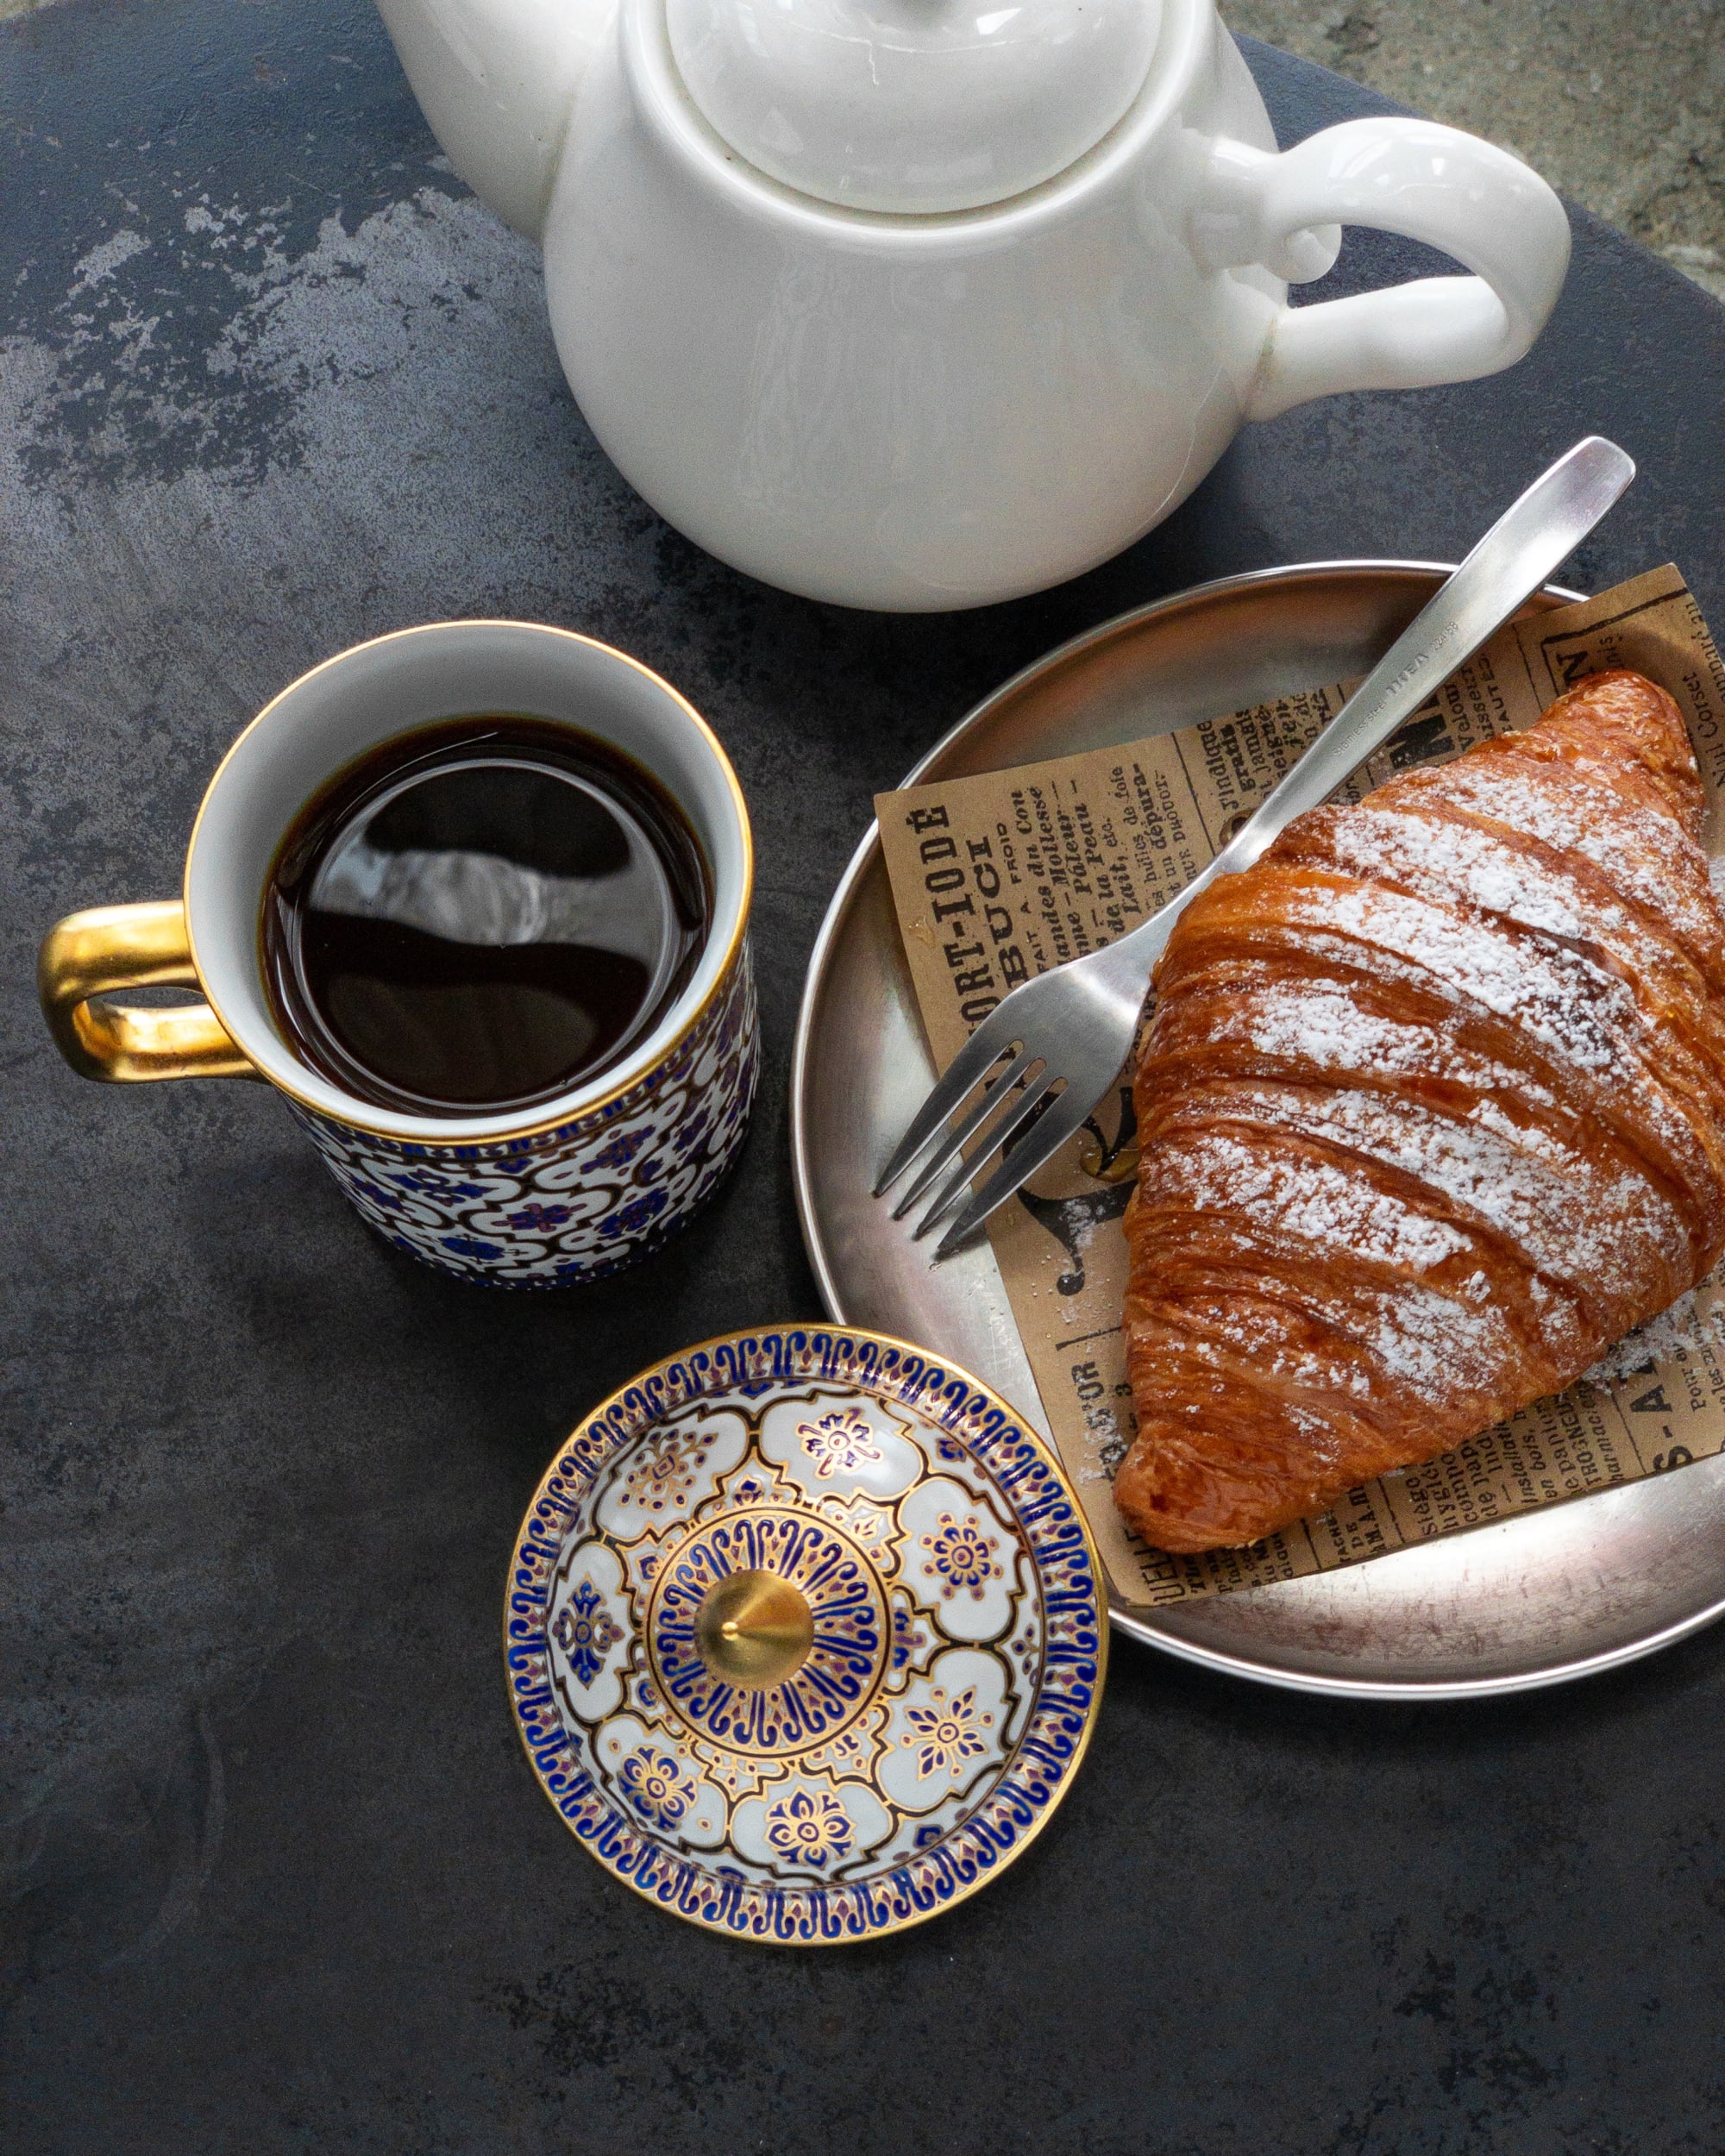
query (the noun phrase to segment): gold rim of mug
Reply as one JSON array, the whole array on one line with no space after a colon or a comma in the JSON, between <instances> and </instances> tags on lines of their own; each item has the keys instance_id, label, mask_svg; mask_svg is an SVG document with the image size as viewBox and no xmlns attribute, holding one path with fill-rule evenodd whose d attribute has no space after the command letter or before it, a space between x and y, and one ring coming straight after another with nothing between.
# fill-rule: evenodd
<instances>
[{"instance_id":1,"label":"gold rim of mug","mask_svg":"<svg viewBox=\"0 0 1725 2156\"><path fill-rule=\"evenodd\" d=\"M533 1138L582 1119L649 1081L687 1039L729 986L748 931L755 868L752 826L745 798L728 755L711 727L689 700L649 667L599 639L549 624L496 617L422 624L366 640L319 662L273 696L231 743L204 791L188 843L182 885L188 945L205 1000L236 1045L244 1045L209 986L198 958L191 906L190 870L205 813L225 769L253 730L262 725L279 705L316 676L367 649L455 628L524 630L567 640L614 658L651 682L674 702L695 727L714 757L734 801L743 842L742 894L734 930L709 987L650 1062L631 1075L587 1098L574 1091L536 1120L486 1134L436 1135L432 1119L420 1119L422 1132L411 1134L386 1128L360 1113L336 1111L274 1074L260 1069L258 1075L319 1118L396 1144L473 1147L492 1146Z\"/></svg>"},{"instance_id":2,"label":"gold rim of mug","mask_svg":"<svg viewBox=\"0 0 1725 2156\"><path fill-rule=\"evenodd\" d=\"M1096 1675L1084 1725L1057 1795L1000 1861L955 1891L949 1900L869 1932L829 1940L791 1940L739 1934L667 1908L651 1890L613 1868L577 1834L585 1852L614 1878L660 1912L742 1945L774 1948L869 1944L928 1922L968 1900L1002 1874L1042 1833L1069 1796L1089 1750L1100 1718L1111 1645L1107 1580L1095 1535L1057 1450L1000 1391L951 1357L901 1336L824 1319L781 1320L736 1327L683 1347L648 1365L590 1409L557 1444L511 1538L501 1633L506 1689L515 1561L529 1524L545 1496L566 1451L581 1434L667 1372L673 1364L725 1345L737 1345L767 1334L825 1333L890 1349L920 1358L963 1380L1013 1425L1050 1470L1072 1506L1095 1582L1097 1604ZM534 1780L562 1818L555 1794L533 1756L511 1689L509 1715ZM576 1832L566 1818L561 1821L573 1836Z\"/></svg>"}]
</instances>

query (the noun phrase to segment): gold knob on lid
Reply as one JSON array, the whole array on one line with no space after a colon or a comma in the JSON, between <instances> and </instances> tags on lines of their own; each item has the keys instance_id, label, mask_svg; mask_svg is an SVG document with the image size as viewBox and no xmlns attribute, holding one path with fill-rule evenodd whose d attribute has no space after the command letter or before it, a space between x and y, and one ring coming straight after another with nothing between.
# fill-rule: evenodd
<instances>
[{"instance_id":1,"label":"gold knob on lid","mask_svg":"<svg viewBox=\"0 0 1725 2156\"><path fill-rule=\"evenodd\" d=\"M764 1689L787 1681L801 1665L812 1648L814 1627L808 1603L794 1586L762 1569L730 1573L709 1591L696 1616L696 1643L704 1663L713 1675L744 1689Z\"/></svg>"}]
</instances>

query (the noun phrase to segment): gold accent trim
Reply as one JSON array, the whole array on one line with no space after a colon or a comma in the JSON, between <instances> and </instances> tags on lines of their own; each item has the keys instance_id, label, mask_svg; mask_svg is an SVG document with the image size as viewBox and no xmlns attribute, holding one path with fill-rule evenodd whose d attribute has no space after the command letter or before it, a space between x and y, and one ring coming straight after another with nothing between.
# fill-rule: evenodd
<instances>
[{"instance_id":1,"label":"gold accent trim","mask_svg":"<svg viewBox=\"0 0 1725 2156\"><path fill-rule=\"evenodd\" d=\"M804 1664L813 1644L812 1616L806 1600L795 1587L771 1572L757 1569L734 1572L715 1584L704 1601L696 1616L696 1645L710 1673L743 1689L766 1689L787 1681Z\"/></svg>"},{"instance_id":2,"label":"gold accent trim","mask_svg":"<svg viewBox=\"0 0 1725 2156\"><path fill-rule=\"evenodd\" d=\"M1100 1717L1112 1639L1107 1578L1093 1531L1057 1452L1027 1418L990 1386L950 1357L896 1336L836 1321L796 1319L737 1328L685 1346L643 1369L586 1413L568 1438L560 1440L511 1539L511 1574L506 1583L501 1640L507 1683L514 1556L525 1523L545 1497L565 1449L587 1424L604 1420L631 1394L663 1377L673 1364L711 1350L774 1333L827 1332L859 1343L871 1343L934 1363L971 1386L1018 1428L1051 1470L1072 1505L1095 1582L1098 1642L1092 1704L1072 1757L1059 1799L1039 1812L1007 1859L1013 1863L1041 1834L1068 1794L1085 1758ZM893 1926L819 1944L837 1946L873 1943L928 1922L962 1903L1000 1875L1000 1865L983 1871L937 1907L905 1918ZM752 1937L697 1923L697 1927L743 1945L793 1952L809 1942ZM555 1806L556 1801L529 1747L522 1720L511 1706L511 1720L534 1779ZM608 1874L662 1913L674 1916L653 1893L605 1866Z\"/></svg>"},{"instance_id":3,"label":"gold accent trim","mask_svg":"<svg viewBox=\"0 0 1725 2156\"><path fill-rule=\"evenodd\" d=\"M208 1003L155 1010L110 1001L112 993L152 986L199 987L181 900L167 900L90 909L63 918L44 938L38 961L38 985L43 1014L58 1048L72 1068L87 1079L132 1082L190 1077L259 1077L262 1075L237 1046Z\"/></svg>"},{"instance_id":4,"label":"gold accent trim","mask_svg":"<svg viewBox=\"0 0 1725 2156\"><path fill-rule=\"evenodd\" d=\"M208 805L223 772L248 737L283 701L315 677L363 651L452 629L507 628L563 638L615 659L647 679L681 709L709 747L732 797L743 842L742 895L735 927L708 990L650 1063L589 1099L575 1093L533 1123L476 1134L429 1119L418 1119L412 1131L386 1127L351 1111L357 1102L337 1112L273 1072L258 1071L268 1082L326 1121L396 1144L469 1147L526 1140L585 1119L645 1081L680 1048L728 990L748 932L755 872L752 825L744 794L727 754L711 727L688 699L651 668L601 640L548 624L498 617L421 624L351 646L310 668L275 695L231 743L204 791L187 847L185 888L187 908L187 939L194 968L199 962L189 924L190 868ZM212 996L209 1002L218 1020L227 1023L219 1002Z\"/></svg>"}]
</instances>

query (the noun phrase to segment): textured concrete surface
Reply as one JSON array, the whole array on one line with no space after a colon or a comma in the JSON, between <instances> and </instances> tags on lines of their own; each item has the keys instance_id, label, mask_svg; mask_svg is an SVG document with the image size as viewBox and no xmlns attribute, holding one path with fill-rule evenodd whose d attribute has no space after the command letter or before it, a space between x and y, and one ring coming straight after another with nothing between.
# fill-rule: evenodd
<instances>
[{"instance_id":1,"label":"textured concrete surface","mask_svg":"<svg viewBox=\"0 0 1725 2156\"><path fill-rule=\"evenodd\" d=\"M1513 148L1569 197L1662 254L1720 298L1725 298L1725 3L1718 0L1221 0L1229 25L1333 69L1414 109Z\"/></svg>"},{"instance_id":2,"label":"textured concrete surface","mask_svg":"<svg viewBox=\"0 0 1725 2156\"><path fill-rule=\"evenodd\" d=\"M712 1940L639 1903L581 1854L537 1790L509 1727L498 1630L509 1539L556 1439L607 1390L670 1348L755 1319L818 1313L788 1188L785 1076L807 950L870 803L976 697L1048 646L1127 606L1202 579L1286 561L1370 553L1455 557L1520 481L1586 427L1618 434L1642 460L1638 486L1568 572L1592 587L1672 555L1725 622L1725 317L1690 285L1584 218L1560 314L1528 362L1485 385L1314 406L1248 432L1178 517L1101 572L1032 603L902 621L802 604L731 574L668 530L622 484L580 419L555 361L534 255L476 207L435 153L367 0L67 0L0 28L0 1526L7 1590L0 2110L6 2156L480 2156L536 2149L912 2156L1692 2156L1725 2146L1717 2018L1725 1984L1725 1631L1571 1691L1463 1711L1345 1708L1223 1682L1119 1642L1096 1741L1070 1802L1026 1861L968 1906L896 1943L803 1957ZM368 1237L262 1087L84 1086L47 1045L29 984L37 937L72 906L170 893L207 772L260 701L331 649L410 621L524 613L607 637L665 672L715 723L749 790L762 862L755 921L768 1068L742 1171L692 1232L643 1269L579 1294L488 1295L431 1275ZM1285 140L1374 105L1371 95L1261 49L1251 53ZM1413 250L1350 241L1338 287L1408 273Z\"/></svg>"}]
</instances>

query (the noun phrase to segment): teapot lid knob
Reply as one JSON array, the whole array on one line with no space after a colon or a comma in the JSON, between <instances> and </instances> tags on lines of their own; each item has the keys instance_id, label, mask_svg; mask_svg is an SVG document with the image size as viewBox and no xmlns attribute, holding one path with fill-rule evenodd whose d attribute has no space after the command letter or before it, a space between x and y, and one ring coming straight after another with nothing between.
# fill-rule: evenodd
<instances>
[{"instance_id":1,"label":"teapot lid knob","mask_svg":"<svg viewBox=\"0 0 1725 2156\"><path fill-rule=\"evenodd\" d=\"M1004 200L1056 175L1095 146L1131 107L1148 74L1161 25L1161 0L667 0L667 23L676 67L696 108L732 149L772 179L820 200L857 210L921 215L961 210Z\"/></svg>"}]
</instances>

